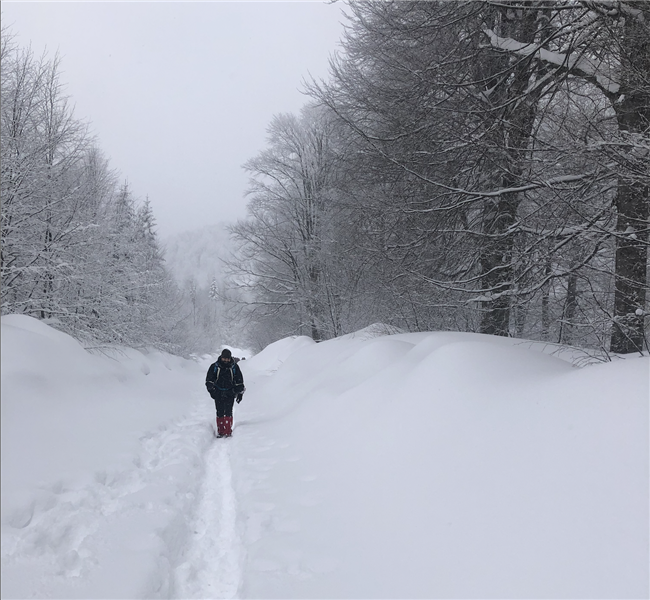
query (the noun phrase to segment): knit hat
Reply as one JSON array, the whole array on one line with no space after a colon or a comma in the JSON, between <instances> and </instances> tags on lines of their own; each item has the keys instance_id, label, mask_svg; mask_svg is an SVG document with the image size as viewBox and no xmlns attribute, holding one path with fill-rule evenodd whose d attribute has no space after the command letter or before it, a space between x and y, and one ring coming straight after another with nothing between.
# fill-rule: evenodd
<instances>
[{"instance_id":1,"label":"knit hat","mask_svg":"<svg viewBox=\"0 0 650 600\"><path fill-rule=\"evenodd\" d=\"M223 349L221 353L221 357L227 358L231 358L232 356L232 354L230 350L226 348L227 349Z\"/></svg>"}]
</instances>

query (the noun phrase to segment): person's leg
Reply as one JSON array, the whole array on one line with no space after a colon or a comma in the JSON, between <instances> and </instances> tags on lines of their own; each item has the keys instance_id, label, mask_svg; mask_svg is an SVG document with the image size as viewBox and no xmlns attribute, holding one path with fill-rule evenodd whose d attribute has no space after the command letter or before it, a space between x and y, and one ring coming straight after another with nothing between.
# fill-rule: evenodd
<instances>
[{"instance_id":1,"label":"person's leg","mask_svg":"<svg viewBox=\"0 0 650 600\"><path fill-rule=\"evenodd\" d=\"M223 399L224 409L224 419L225 435L228 436L232 435L233 418L232 414L234 402L234 396L226 398Z\"/></svg>"},{"instance_id":2,"label":"person's leg","mask_svg":"<svg viewBox=\"0 0 650 600\"><path fill-rule=\"evenodd\" d=\"M223 396L218 390L214 398L215 402L215 406L217 415L216 421L217 425L217 437L223 437L226 433L226 428L225 421L228 404L223 397Z\"/></svg>"}]
</instances>

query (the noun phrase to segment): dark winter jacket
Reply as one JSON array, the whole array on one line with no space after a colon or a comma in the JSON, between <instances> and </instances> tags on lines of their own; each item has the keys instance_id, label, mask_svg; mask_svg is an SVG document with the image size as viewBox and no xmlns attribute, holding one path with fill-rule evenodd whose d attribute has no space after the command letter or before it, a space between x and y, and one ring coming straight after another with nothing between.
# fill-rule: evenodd
<instances>
[{"instance_id":1,"label":"dark winter jacket","mask_svg":"<svg viewBox=\"0 0 650 600\"><path fill-rule=\"evenodd\" d=\"M225 362L220 357L216 362L212 364L208 370L206 377L206 386L209 392L213 397L216 392L222 393L225 392L229 395L234 396L245 391L244 382L241 370L235 361Z\"/></svg>"}]
</instances>

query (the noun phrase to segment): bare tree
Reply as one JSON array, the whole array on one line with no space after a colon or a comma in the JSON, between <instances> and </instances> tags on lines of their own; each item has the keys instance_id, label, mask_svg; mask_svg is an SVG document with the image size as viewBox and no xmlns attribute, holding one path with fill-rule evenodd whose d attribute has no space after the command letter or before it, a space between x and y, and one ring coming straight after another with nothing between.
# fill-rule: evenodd
<instances>
[{"instance_id":1,"label":"bare tree","mask_svg":"<svg viewBox=\"0 0 650 600\"><path fill-rule=\"evenodd\" d=\"M604 154L613 159L609 166L611 175L618 183L614 202L617 212L615 235L616 247L614 273L615 287L612 322L611 347L612 352L628 353L642 350L644 343L644 320L647 316L648 224L650 213L648 192L650 185L648 165L649 156L650 100L650 8L646 2L583 1L578 5L566 3L549 4L548 21L555 30L552 37L553 49L549 50L542 44L520 39L516 36L501 36L491 29L485 30L493 47L509 55L534 57L548 66L550 76L561 82L565 78L576 78L587 82L610 103L618 128L616 137L604 136L601 147ZM537 8L543 3L532 3L527 9Z\"/></svg>"},{"instance_id":2,"label":"bare tree","mask_svg":"<svg viewBox=\"0 0 650 600\"><path fill-rule=\"evenodd\" d=\"M647 75L647 5L632 3L581 3L512 0L504 2L353 2L351 22L344 43L344 53L332 62L332 81L311 84L312 96L330 108L356 137L357 152L351 155L359 173L368 174L355 193L363 211L377 190L390 191L383 211L377 210L375 227L396 239L382 250L385 265L400 263L393 275L412 289L426 289L412 284L419 279L429 286L429 308L440 308L439 326L448 327L461 312L471 309L481 318L464 318L465 327L500 335L550 335L551 318L561 323L561 337L565 338L579 318L590 342L607 349L602 333L608 319L614 322L611 347L616 352L641 350L647 269ZM614 298L610 300L608 272L613 274ZM612 74L625 62L621 82ZM541 313L542 325L526 324ZM402 293L402 307L412 300ZM625 96L619 92L629 78ZM421 302L419 314L423 316L426 302Z\"/></svg>"},{"instance_id":3,"label":"bare tree","mask_svg":"<svg viewBox=\"0 0 650 600\"><path fill-rule=\"evenodd\" d=\"M233 227L232 232L243 247L239 267L243 282L255 290L255 301L259 312L263 310L270 314L291 312L289 320L294 331L307 331L317 342L341 333L341 299L338 287L339 275L333 267L332 260L336 252L334 222L336 218L335 188L336 156L331 147L334 139L332 126L324 113L307 107L299 118L292 115L277 115L269 126L269 148L246 163L245 168L252 175L248 218Z\"/></svg>"}]
</instances>

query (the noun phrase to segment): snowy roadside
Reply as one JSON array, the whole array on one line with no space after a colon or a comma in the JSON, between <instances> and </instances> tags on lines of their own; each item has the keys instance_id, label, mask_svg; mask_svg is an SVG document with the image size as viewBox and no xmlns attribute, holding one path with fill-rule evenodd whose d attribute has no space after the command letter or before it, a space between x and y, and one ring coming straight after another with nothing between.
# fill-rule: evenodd
<instances>
[{"instance_id":1,"label":"snowy roadside","mask_svg":"<svg viewBox=\"0 0 650 600\"><path fill-rule=\"evenodd\" d=\"M87 355L72 339L28 318L3 320L2 354L2 597L135 598L296 598L403 597L632 598L648 596L649 564L648 503L650 359L636 358L577 369L539 348L523 348L519 342L468 334L442 333L375 335L368 331L318 344L306 338L286 338L242 364L248 392L236 408L234 437L215 440L213 406L202 385L207 364L129 351L123 363Z\"/></svg>"},{"instance_id":2,"label":"snowy roadside","mask_svg":"<svg viewBox=\"0 0 650 600\"><path fill-rule=\"evenodd\" d=\"M195 414L178 419L143 437L141 449L129 469L95 472L93 481L65 483L61 482L42 488L23 514L15 512L7 517L9 527L3 527L2 557L3 563L3 597L57 597L86 598L103 596L115 598L167 596L170 588L169 565L179 560L172 551L182 547L190 532L183 516L192 511L196 501L197 487L205 471L201 450L211 442L213 434L204 417Z\"/></svg>"},{"instance_id":3,"label":"snowy roadside","mask_svg":"<svg viewBox=\"0 0 650 600\"><path fill-rule=\"evenodd\" d=\"M317 344L301 338L274 343L247 364L249 372L272 364L272 356L282 354L284 361L270 373L258 372L238 421L232 457L246 555L240 595L251 598L418 598L629 598L648 597L650 572L649 499L649 441L650 359L637 357L579 368L549 354L543 345L478 335L441 332L376 336L361 333Z\"/></svg>"},{"instance_id":4,"label":"snowy roadside","mask_svg":"<svg viewBox=\"0 0 650 600\"><path fill-rule=\"evenodd\" d=\"M172 567L182 561L181 553L191 538L189 514L195 512L206 469L206 453L214 439L211 409L201 385L205 366L160 353L144 354L127 350L115 360L86 353L73 339L27 317L2 317L2 598L41 597L97 598L169 597L175 586Z\"/></svg>"}]
</instances>

